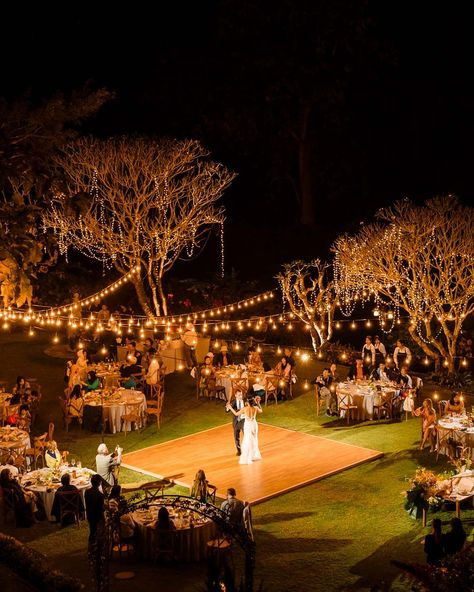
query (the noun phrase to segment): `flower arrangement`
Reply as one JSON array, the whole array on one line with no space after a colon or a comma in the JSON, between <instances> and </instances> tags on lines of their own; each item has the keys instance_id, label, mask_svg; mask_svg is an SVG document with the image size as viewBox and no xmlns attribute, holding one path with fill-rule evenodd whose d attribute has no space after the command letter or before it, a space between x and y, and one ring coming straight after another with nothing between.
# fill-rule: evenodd
<instances>
[{"instance_id":1,"label":"flower arrangement","mask_svg":"<svg viewBox=\"0 0 474 592\"><path fill-rule=\"evenodd\" d=\"M422 511L430 509L435 511L440 509L444 499L437 495L437 486L438 482L444 479L446 475L437 475L433 472L423 467L419 467L415 472L413 477L408 479L410 485L410 489L406 491L406 497L405 508L411 517L415 519L421 517Z\"/></svg>"},{"instance_id":2,"label":"flower arrangement","mask_svg":"<svg viewBox=\"0 0 474 592\"><path fill-rule=\"evenodd\" d=\"M463 473L461 472L472 470L473 464L470 452L470 448L463 445L460 449L460 453L458 458L453 458L450 462L455 468L457 473Z\"/></svg>"}]
</instances>

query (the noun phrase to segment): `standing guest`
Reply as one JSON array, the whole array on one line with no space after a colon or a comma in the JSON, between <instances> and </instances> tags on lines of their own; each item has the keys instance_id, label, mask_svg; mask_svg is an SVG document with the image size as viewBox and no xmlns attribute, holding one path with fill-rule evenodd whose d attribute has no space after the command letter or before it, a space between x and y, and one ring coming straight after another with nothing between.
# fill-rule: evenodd
<instances>
[{"instance_id":1,"label":"standing guest","mask_svg":"<svg viewBox=\"0 0 474 592\"><path fill-rule=\"evenodd\" d=\"M451 530L447 532L444 536L444 542L446 555L450 556L462 550L464 546L467 536L461 521L459 517L455 517L451 519Z\"/></svg>"},{"instance_id":2,"label":"standing guest","mask_svg":"<svg viewBox=\"0 0 474 592\"><path fill-rule=\"evenodd\" d=\"M122 457L123 448L117 445L114 452L110 454L105 443L102 443L98 446L96 458L96 465L97 473L111 486L117 484L117 479L115 473L116 467L120 466Z\"/></svg>"},{"instance_id":3,"label":"standing guest","mask_svg":"<svg viewBox=\"0 0 474 592\"><path fill-rule=\"evenodd\" d=\"M385 362L385 359L387 355L385 346L384 345L380 340L379 336L377 334L374 339L375 359L375 366L378 367L381 362Z\"/></svg>"},{"instance_id":4,"label":"standing guest","mask_svg":"<svg viewBox=\"0 0 474 592\"><path fill-rule=\"evenodd\" d=\"M237 456L241 456L241 450L240 437L241 433L243 433L245 417L243 395L241 390L236 391L234 399L231 401L230 406L234 412L241 412L238 414L233 414L233 426L234 440L237 452ZM226 408L226 413L230 410Z\"/></svg>"},{"instance_id":5,"label":"standing guest","mask_svg":"<svg viewBox=\"0 0 474 592\"><path fill-rule=\"evenodd\" d=\"M375 366L376 352L374 345L373 345L371 336L366 336L364 344L362 350L362 357L364 368L364 374L368 376L370 373L371 369Z\"/></svg>"},{"instance_id":6,"label":"standing guest","mask_svg":"<svg viewBox=\"0 0 474 592\"><path fill-rule=\"evenodd\" d=\"M104 514L104 494L99 490L102 480L100 475L96 474L91 477L91 488L87 489L84 494L86 510L86 515L89 525L88 554L88 558L92 573L92 578L96 585L96 591L98 592L106 589L108 585L108 557L109 549L106 534Z\"/></svg>"},{"instance_id":7,"label":"standing guest","mask_svg":"<svg viewBox=\"0 0 474 592\"><path fill-rule=\"evenodd\" d=\"M225 343L221 344L220 353L216 355L214 362L216 367L225 367L233 364L233 359L231 355L228 351L228 347Z\"/></svg>"},{"instance_id":8,"label":"standing guest","mask_svg":"<svg viewBox=\"0 0 474 592\"><path fill-rule=\"evenodd\" d=\"M161 373L161 369L162 361L160 357L159 357L155 348L150 348L147 355L149 362L148 368L145 375L146 391L147 396L152 390L150 387L154 387L160 382L162 374Z\"/></svg>"},{"instance_id":9,"label":"standing guest","mask_svg":"<svg viewBox=\"0 0 474 592\"><path fill-rule=\"evenodd\" d=\"M109 321L111 314L111 313L106 304L103 304L100 311L98 312L97 317L98 321L102 322L101 323L106 325Z\"/></svg>"},{"instance_id":10,"label":"standing guest","mask_svg":"<svg viewBox=\"0 0 474 592\"><path fill-rule=\"evenodd\" d=\"M459 393L452 393L452 394L446 406L445 411L446 414L450 413L461 414L465 414L465 408L463 399L462 394L458 392Z\"/></svg>"},{"instance_id":11,"label":"standing guest","mask_svg":"<svg viewBox=\"0 0 474 592\"><path fill-rule=\"evenodd\" d=\"M244 503L236 497L236 492L235 488L231 487L227 489L227 499L221 503L221 510L227 514L228 520L231 523L238 525L242 523L242 518L244 507Z\"/></svg>"},{"instance_id":12,"label":"standing guest","mask_svg":"<svg viewBox=\"0 0 474 592\"><path fill-rule=\"evenodd\" d=\"M292 367L287 360L284 355L276 365L273 370L275 376L279 377L279 385L277 391L278 395L286 399L290 393L292 372Z\"/></svg>"},{"instance_id":13,"label":"standing guest","mask_svg":"<svg viewBox=\"0 0 474 592\"><path fill-rule=\"evenodd\" d=\"M197 499L201 502L206 503L208 498L209 491L208 490L208 482L204 470L201 469L197 471L190 493L190 497Z\"/></svg>"},{"instance_id":14,"label":"standing guest","mask_svg":"<svg viewBox=\"0 0 474 592\"><path fill-rule=\"evenodd\" d=\"M60 494L66 492L74 492L78 491L78 488L70 483L71 475L67 472L61 476L61 485L57 490L54 497L51 513L56 519L56 522L61 522L61 526L65 526L74 524L75 520L74 514L68 513L61 519ZM81 516L84 512L84 508L82 498L78 495L78 509Z\"/></svg>"},{"instance_id":15,"label":"standing guest","mask_svg":"<svg viewBox=\"0 0 474 592\"><path fill-rule=\"evenodd\" d=\"M396 343L396 345L393 356L394 362L397 369L400 370L402 366L409 366L411 362L412 357L411 352L408 347L406 347L403 341L399 339Z\"/></svg>"},{"instance_id":16,"label":"standing guest","mask_svg":"<svg viewBox=\"0 0 474 592\"><path fill-rule=\"evenodd\" d=\"M436 518L432 520L432 532L425 536L424 547L427 563L434 566L440 566L441 562L445 555L444 550L444 537L442 533L442 524L440 519Z\"/></svg>"},{"instance_id":17,"label":"standing guest","mask_svg":"<svg viewBox=\"0 0 474 592\"><path fill-rule=\"evenodd\" d=\"M420 446L420 451L424 448L426 441L430 439L431 451L434 451L436 423L436 412L433 407L431 399L427 398L423 402L422 406L414 410L414 415L422 418L422 440Z\"/></svg>"},{"instance_id":18,"label":"standing guest","mask_svg":"<svg viewBox=\"0 0 474 592\"><path fill-rule=\"evenodd\" d=\"M187 328L181 338L184 344L184 351L186 364L188 369L192 369L192 368L197 366L196 351L198 340L198 335L193 324L188 322Z\"/></svg>"},{"instance_id":19,"label":"standing guest","mask_svg":"<svg viewBox=\"0 0 474 592\"><path fill-rule=\"evenodd\" d=\"M349 380L363 380L366 376L364 372L364 367L362 359L358 358L349 368L348 377Z\"/></svg>"},{"instance_id":20,"label":"standing guest","mask_svg":"<svg viewBox=\"0 0 474 592\"><path fill-rule=\"evenodd\" d=\"M76 358L75 365L77 368L81 382L85 382L87 375L87 353L85 349L78 349L76 353Z\"/></svg>"}]
</instances>

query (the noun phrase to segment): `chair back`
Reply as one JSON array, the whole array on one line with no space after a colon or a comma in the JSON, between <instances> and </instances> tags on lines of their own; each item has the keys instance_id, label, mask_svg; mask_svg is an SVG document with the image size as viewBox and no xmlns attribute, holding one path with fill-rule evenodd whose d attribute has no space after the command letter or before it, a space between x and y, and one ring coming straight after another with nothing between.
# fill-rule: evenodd
<instances>
[{"instance_id":1,"label":"chair back","mask_svg":"<svg viewBox=\"0 0 474 592\"><path fill-rule=\"evenodd\" d=\"M208 495L208 499L215 505L216 498L217 486L211 484L207 482Z\"/></svg>"},{"instance_id":2,"label":"chair back","mask_svg":"<svg viewBox=\"0 0 474 592\"><path fill-rule=\"evenodd\" d=\"M169 561L173 561L175 554L175 535L176 531L171 529L166 529L156 528L155 533L154 563L162 559Z\"/></svg>"},{"instance_id":3,"label":"chair back","mask_svg":"<svg viewBox=\"0 0 474 592\"><path fill-rule=\"evenodd\" d=\"M66 518L72 518L77 525L80 526L80 515L82 511L82 501L81 492L78 490L73 490L71 491L57 491L56 494L59 500L60 522L63 523Z\"/></svg>"},{"instance_id":4,"label":"chair back","mask_svg":"<svg viewBox=\"0 0 474 592\"><path fill-rule=\"evenodd\" d=\"M439 400L438 405L438 411L439 417L443 417L444 416L446 412L446 408L448 403L448 400Z\"/></svg>"},{"instance_id":5,"label":"chair back","mask_svg":"<svg viewBox=\"0 0 474 592\"><path fill-rule=\"evenodd\" d=\"M241 390L244 396L247 394L248 390L248 379L246 378L234 378L232 379L231 380L231 397L234 397L236 392Z\"/></svg>"},{"instance_id":6,"label":"chair back","mask_svg":"<svg viewBox=\"0 0 474 592\"><path fill-rule=\"evenodd\" d=\"M6 418L16 415L17 417L19 414L20 404L17 404L13 405L7 405L6 408Z\"/></svg>"},{"instance_id":7,"label":"chair back","mask_svg":"<svg viewBox=\"0 0 474 592\"><path fill-rule=\"evenodd\" d=\"M49 422L48 427L47 439L48 441L52 441L53 440L55 425L53 422Z\"/></svg>"}]
</instances>

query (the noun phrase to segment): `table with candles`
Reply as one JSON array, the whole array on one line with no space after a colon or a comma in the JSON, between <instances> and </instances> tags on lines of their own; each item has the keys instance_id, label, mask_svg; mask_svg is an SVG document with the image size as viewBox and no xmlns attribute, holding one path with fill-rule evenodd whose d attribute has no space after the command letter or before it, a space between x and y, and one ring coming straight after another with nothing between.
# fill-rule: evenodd
<instances>
[{"instance_id":1,"label":"table with candles","mask_svg":"<svg viewBox=\"0 0 474 592\"><path fill-rule=\"evenodd\" d=\"M122 416L130 411L130 405L139 404L139 413L142 420L137 427L142 427L142 423L147 409L146 399L144 393L140 391L132 389L117 388L115 389L102 389L90 392L84 395L84 405L92 407L102 407L102 420L108 424L108 428L111 433L116 433L122 429ZM124 427L129 431L132 428L128 422Z\"/></svg>"}]
</instances>

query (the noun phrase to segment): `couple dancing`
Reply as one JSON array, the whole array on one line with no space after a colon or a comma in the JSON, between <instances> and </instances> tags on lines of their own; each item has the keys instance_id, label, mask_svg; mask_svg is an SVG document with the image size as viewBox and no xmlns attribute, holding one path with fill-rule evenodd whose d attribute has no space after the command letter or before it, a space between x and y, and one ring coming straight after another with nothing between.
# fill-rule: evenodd
<instances>
[{"instance_id":1,"label":"couple dancing","mask_svg":"<svg viewBox=\"0 0 474 592\"><path fill-rule=\"evenodd\" d=\"M257 413L261 413L262 409L260 405L260 397L258 396L251 400L244 398L242 391L236 391L234 400L226 405L226 411L231 411L233 415L233 425L235 442L237 450L237 455L240 456L239 464L250 464L254 461L261 460L261 456L258 443L258 425L256 419ZM243 436L242 443L240 443L240 433L243 429Z\"/></svg>"}]
</instances>

